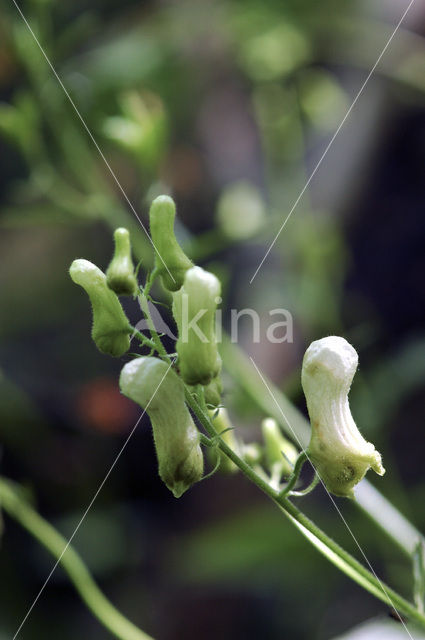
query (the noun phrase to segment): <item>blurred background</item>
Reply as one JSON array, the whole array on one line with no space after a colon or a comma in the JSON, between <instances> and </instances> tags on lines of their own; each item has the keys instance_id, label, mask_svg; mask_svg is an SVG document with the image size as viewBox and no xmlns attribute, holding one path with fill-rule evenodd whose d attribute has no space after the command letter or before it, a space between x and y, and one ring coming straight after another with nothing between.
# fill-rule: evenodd
<instances>
[{"instance_id":1,"label":"blurred background","mask_svg":"<svg viewBox=\"0 0 425 640\"><path fill-rule=\"evenodd\" d=\"M425 224L425 5L415 3L253 283L250 279L408 4L406 0L336 1L185 0L180 2L22 0L20 7L130 201L146 226L150 200L164 191L175 197L179 215L177 234L190 257L222 278L224 327L229 327L228 309L254 308L263 318L261 344L253 344L248 317L241 325L239 344L305 414L299 374L303 354L310 341L333 333L345 336L359 352L360 366L351 394L352 411L361 430L383 454L387 475L371 481L421 529L425 530L423 393L425 389ZM90 309L85 295L67 276L72 259L83 256L105 269L112 254L112 230L120 224L129 227L142 275L152 264L150 245L135 216L11 0L2 0L0 22L0 200L1 310L0 387L1 473L24 485L40 513L69 537L139 416L138 408L119 394L117 379L126 357L117 362L99 353L90 339ZM216 475L175 500L158 478L149 422L142 421L73 542L107 596L133 621L157 639L326 639L338 637L371 618L386 624L384 638L398 637L398 623L389 621L387 608L330 566L250 483L239 475ZM5 516L0 557L0 638L11 638L54 563L27 533ZM57 569L22 630L21 639L101 639L110 637L83 605L64 573ZM410 598L412 568L394 545L348 500L337 502L377 573ZM225 375L225 401L241 438L258 440L262 411L238 379ZM355 554L359 553L326 495L319 488L300 505L323 528ZM294 342L271 346L265 339L269 310L284 307L294 318ZM141 319L136 303L124 301L132 322ZM362 627L355 638L376 638L371 627Z\"/></svg>"}]
</instances>

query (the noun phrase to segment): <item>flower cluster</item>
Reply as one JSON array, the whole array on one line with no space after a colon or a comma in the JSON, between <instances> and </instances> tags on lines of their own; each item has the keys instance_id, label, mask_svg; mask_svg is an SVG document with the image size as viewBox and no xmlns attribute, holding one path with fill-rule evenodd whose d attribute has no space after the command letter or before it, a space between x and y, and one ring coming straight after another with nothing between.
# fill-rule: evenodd
<instances>
[{"instance_id":1,"label":"flower cluster","mask_svg":"<svg viewBox=\"0 0 425 640\"><path fill-rule=\"evenodd\" d=\"M92 338L100 351L119 358L129 351L131 334L138 335L126 317L118 296L139 296L140 304L146 315L147 326L151 328L151 339L138 333L140 342L151 349L150 356L137 356L125 365L121 372L120 385L122 393L136 402L149 414L152 424L160 477L176 497L180 497L191 485L202 478L204 466L200 434L186 405L194 395L203 405L204 413L221 440L259 473L266 476L271 486L286 495L292 495L304 460L309 458L317 474L311 488L319 476L330 492L339 496L352 497L354 488L370 467L382 476L384 472L379 452L360 433L351 415L348 400L348 392L357 367L358 357L353 347L343 338L332 336L313 342L305 353L301 377L312 427L311 441L307 450L299 455L296 447L284 437L277 422L269 417L262 421L263 444L245 444L236 437L229 416L221 404L222 383L220 378L222 363L217 344L215 316L221 297L221 284L215 275L192 263L180 246L174 233L175 205L169 196L160 196L154 200L150 209L150 227L155 255L155 266L144 287L139 287L131 254L130 236L126 229L120 228L114 232L115 252L105 274L96 266L84 259L75 259L70 268L71 279L86 290L91 302L93 315ZM179 332L176 346L177 358L171 360L152 325L147 298L156 276L160 277L167 294L172 296L172 311ZM217 469L235 471L236 465L221 451L217 456ZM282 488L282 479L288 481Z\"/></svg>"}]
</instances>

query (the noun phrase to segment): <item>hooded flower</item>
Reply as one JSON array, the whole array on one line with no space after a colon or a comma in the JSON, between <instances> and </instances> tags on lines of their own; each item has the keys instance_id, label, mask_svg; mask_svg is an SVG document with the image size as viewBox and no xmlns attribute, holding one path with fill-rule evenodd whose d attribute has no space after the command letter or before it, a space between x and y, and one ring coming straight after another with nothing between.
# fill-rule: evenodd
<instances>
[{"instance_id":1,"label":"hooded flower","mask_svg":"<svg viewBox=\"0 0 425 640\"><path fill-rule=\"evenodd\" d=\"M330 492L338 496L354 497L353 488L363 477L370 467L379 475L385 474L380 455L372 444L363 438L352 417L348 400L348 394L358 363L358 355L354 348L342 337L331 336L313 342L305 352L302 369L302 384L307 403L312 429L311 440L308 449L308 454L320 477Z\"/></svg>"}]
</instances>

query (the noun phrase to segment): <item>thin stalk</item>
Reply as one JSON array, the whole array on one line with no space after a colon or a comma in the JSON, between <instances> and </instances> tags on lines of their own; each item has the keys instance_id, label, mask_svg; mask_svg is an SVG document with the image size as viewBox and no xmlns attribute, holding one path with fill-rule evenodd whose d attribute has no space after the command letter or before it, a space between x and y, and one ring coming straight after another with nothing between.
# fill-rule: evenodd
<instances>
[{"instance_id":1,"label":"thin stalk","mask_svg":"<svg viewBox=\"0 0 425 640\"><path fill-rule=\"evenodd\" d=\"M149 294L155 280L158 275L158 271L157 267L154 267L154 268L149 274L146 281L145 286L143 289L144 296L147 298Z\"/></svg>"},{"instance_id":2,"label":"thin stalk","mask_svg":"<svg viewBox=\"0 0 425 640\"><path fill-rule=\"evenodd\" d=\"M139 295L138 298L139 304L146 318L149 330L151 334L151 338L157 352L167 363L171 363L171 359L168 354L163 345L154 326L150 313L147 299L145 295Z\"/></svg>"},{"instance_id":3,"label":"thin stalk","mask_svg":"<svg viewBox=\"0 0 425 640\"><path fill-rule=\"evenodd\" d=\"M274 501L293 523L314 546L337 567L361 586L390 607L407 616L425 629L425 616L411 603L373 574L318 527L304 514L286 498L281 498Z\"/></svg>"},{"instance_id":4,"label":"thin stalk","mask_svg":"<svg viewBox=\"0 0 425 640\"><path fill-rule=\"evenodd\" d=\"M308 458L306 452L302 451L298 457L295 464L292 474L286 486L281 490L280 494L282 497L288 495L291 491L295 485L299 477L302 467Z\"/></svg>"},{"instance_id":5,"label":"thin stalk","mask_svg":"<svg viewBox=\"0 0 425 640\"><path fill-rule=\"evenodd\" d=\"M10 481L0 477L0 500L2 508L34 537L53 556L57 559L67 574L81 598L86 605L101 623L107 629L119 640L153 640L150 636L137 627L118 611L115 607L105 596L94 581L89 571L78 553L70 546L65 538L45 520L29 505Z\"/></svg>"},{"instance_id":6,"label":"thin stalk","mask_svg":"<svg viewBox=\"0 0 425 640\"><path fill-rule=\"evenodd\" d=\"M151 340L145 336L140 332L132 326L130 324L132 334L138 339L141 344L141 346L145 346L150 348L152 350L156 350L156 344Z\"/></svg>"},{"instance_id":7,"label":"thin stalk","mask_svg":"<svg viewBox=\"0 0 425 640\"><path fill-rule=\"evenodd\" d=\"M311 482L305 489L296 491L291 491L289 495L293 497L299 497L304 496L308 494L314 490L314 489L320 481L320 479L316 472L313 479Z\"/></svg>"}]
</instances>

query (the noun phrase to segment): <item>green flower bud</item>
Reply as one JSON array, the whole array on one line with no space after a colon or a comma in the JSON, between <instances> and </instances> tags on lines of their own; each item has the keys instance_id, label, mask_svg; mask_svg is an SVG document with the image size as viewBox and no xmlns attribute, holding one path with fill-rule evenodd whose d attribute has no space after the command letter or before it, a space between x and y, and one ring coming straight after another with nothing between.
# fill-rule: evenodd
<instances>
[{"instance_id":1,"label":"green flower bud","mask_svg":"<svg viewBox=\"0 0 425 640\"><path fill-rule=\"evenodd\" d=\"M171 197L163 195L156 198L153 202L150 209L150 228L152 240L155 250L155 264L161 276L164 287L171 291L177 291L182 286L186 271L191 268L193 264L183 251L179 245L174 234L175 204Z\"/></svg>"},{"instance_id":2,"label":"green flower bud","mask_svg":"<svg viewBox=\"0 0 425 640\"><path fill-rule=\"evenodd\" d=\"M351 415L348 399L348 394L358 363L358 356L354 348L342 337L331 336L313 342L305 353L302 370L302 382L312 427L311 440L308 449L308 454L320 477L330 492L338 496L354 497L353 488L364 476L370 467L381 476L385 473L380 456L373 445L365 440L360 433Z\"/></svg>"},{"instance_id":3,"label":"green flower bud","mask_svg":"<svg viewBox=\"0 0 425 640\"><path fill-rule=\"evenodd\" d=\"M251 443L243 444L241 448L241 455L244 460L251 466L255 466L260 464L263 455L263 451L261 446L256 441Z\"/></svg>"},{"instance_id":4,"label":"green flower bud","mask_svg":"<svg viewBox=\"0 0 425 640\"><path fill-rule=\"evenodd\" d=\"M114 292L108 288L105 274L94 264L84 259L73 260L69 273L73 281L84 288L90 299L93 315L92 338L100 351L118 358L129 350L131 327L118 299Z\"/></svg>"},{"instance_id":5,"label":"green flower bud","mask_svg":"<svg viewBox=\"0 0 425 640\"><path fill-rule=\"evenodd\" d=\"M221 359L218 353L215 331L215 315L218 299L220 295L220 283L214 275L197 266L187 270L182 288L173 295L173 315L178 327L178 339L177 344L178 362L181 374L185 382L192 385L198 384L207 385L219 374L221 367Z\"/></svg>"},{"instance_id":6,"label":"green flower bud","mask_svg":"<svg viewBox=\"0 0 425 640\"><path fill-rule=\"evenodd\" d=\"M205 386L204 390L205 396L205 400L208 405L217 406L220 404L221 400L222 386L222 382L221 378L218 374L215 378L213 378L209 384Z\"/></svg>"},{"instance_id":7,"label":"green flower bud","mask_svg":"<svg viewBox=\"0 0 425 640\"><path fill-rule=\"evenodd\" d=\"M209 414L213 421L213 425L216 431L220 435L222 439L231 449L237 453L239 452L239 444L236 438L234 430L227 411L224 407L217 410L209 410ZM220 470L224 472L231 473L237 472L238 468L230 458L223 452L219 449L220 461Z\"/></svg>"},{"instance_id":8,"label":"green flower bud","mask_svg":"<svg viewBox=\"0 0 425 640\"><path fill-rule=\"evenodd\" d=\"M180 497L192 484L200 480L203 474L203 457L200 445L200 435L185 404L184 386L182 381L172 369L163 361L153 357L139 357L127 363L121 371L120 386L122 393L140 405L148 414L152 424L160 477L176 498Z\"/></svg>"},{"instance_id":9,"label":"green flower bud","mask_svg":"<svg viewBox=\"0 0 425 640\"><path fill-rule=\"evenodd\" d=\"M233 240L245 240L256 235L266 220L265 206L260 192L255 186L245 181L238 181L227 186L222 193L218 202L216 219L219 227L227 237Z\"/></svg>"},{"instance_id":10,"label":"green flower bud","mask_svg":"<svg viewBox=\"0 0 425 640\"><path fill-rule=\"evenodd\" d=\"M136 295L138 291L138 287L137 280L134 273L134 266L132 260L131 253L130 236L128 230L124 228L117 228L114 233L115 250L113 258L108 267L106 273L107 283L108 287L114 291L118 295Z\"/></svg>"},{"instance_id":11,"label":"green flower bud","mask_svg":"<svg viewBox=\"0 0 425 640\"><path fill-rule=\"evenodd\" d=\"M272 418L267 418L262 421L262 431L265 447L265 455L267 466L271 472L278 466L281 474L285 475L289 475L293 472L293 467L298 456L298 452L295 446L283 435L281 430L276 421Z\"/></svg>"}]
</instances>

